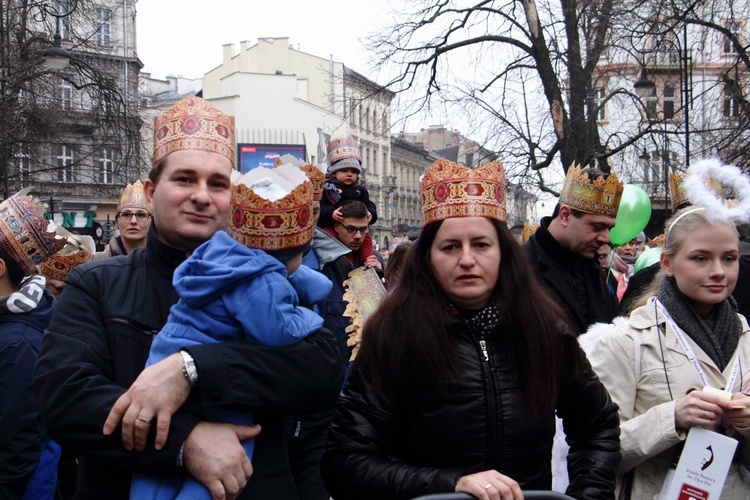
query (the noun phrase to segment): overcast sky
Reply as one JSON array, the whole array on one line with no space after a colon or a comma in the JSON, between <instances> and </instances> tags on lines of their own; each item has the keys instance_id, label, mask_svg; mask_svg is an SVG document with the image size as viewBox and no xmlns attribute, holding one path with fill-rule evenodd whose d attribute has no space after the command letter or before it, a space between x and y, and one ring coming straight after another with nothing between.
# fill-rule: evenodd
<instances>
[{"instance_id":1,"label":"overcast sky","mask_svg":"<svg viewBox=\"0 0 750 500\"><path fill-rule=\"evenodd\" d=\"M222 62L222 44L233 43L239 50L239 42L245 40L255 43L259 37L288 37L296 49L327 59L332 53L335 60L369 76L368 62L370 58L358 40L391 20L391 16L385 12L389 3L381 0L329 0L319 2L308 0L273 0L265 2L234 0L140 0L136 3L138 56L145 65L143 70L160 79L168 75L178 75L190 78L199 78Z\"/></svg>"}]
</instances>

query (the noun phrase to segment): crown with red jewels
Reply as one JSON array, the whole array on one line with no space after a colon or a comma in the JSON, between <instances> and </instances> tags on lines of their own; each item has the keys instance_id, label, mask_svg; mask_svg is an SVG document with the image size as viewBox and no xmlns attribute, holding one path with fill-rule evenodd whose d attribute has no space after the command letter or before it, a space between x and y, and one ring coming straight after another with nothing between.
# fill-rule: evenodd
<instances>
[{"instance_id":1,"label":"crown with red jewels","mask_svg":"<svg viewBox=\"0 0 750 500\"><path fill-rule=\"evenodd\" d=\"M44 217L45 209L41 203L34 202L30 196L26 195L27 189L12 196L0 203L0 244L12 259L17 264L27 273L31 272L35 266L40 264L53 254L59 251L65 244L65 238L57 238L55 233L47 231L49 223Z\"/></svg>"},{"instance_id":2,"label":"crown with red jewels","mask_svg":"<svg viewBox=\"0 0 750 500\"><path fill-rule=\"evenodd\" d=\"M271 170L260 167L252 170L232 183L230 221L228 232L235 239L248 247L269 251L284 250L300 247L307 244L311 241L315 229L312 216L313 185L299 168L286 164ZM292 180L293 188L286 194L274 200L259 194L264 189L275 183L278 175Z\"/></svg>"},{"instance_id":3,"label":"crown with red jewels","mask_svg":"<svg viewBox=\"0 0 750 500\"><path fill-rule=\"evenodd\" d=\"M228 158L234 167L235 163L235 140L234 117L226 115L206 101L198 97L191 96L183 99L173 105L162 115L154 119L154 151L153 164L157 163L172 152L183 150L198 150L216 153Z\"/></svg>"},{"instance_id":4,"label":"crown with red jewels","mask_svg":"<svg viewBox=\"0 0 750 500\"><path fill-rule=\"evenodd\" d=\"M474 170L441 158L430 166L421 180L423 226L435 221L457 217L484 217L504 222L507 221L505 194L505 174L502 164L498 161L494 161L484 166Z\"/></svg>"},{"instance_id":5,"label":"crown with red jewels","mask_svg":"<svg viewBox=\"0 0 750 500\"><path fill-rule=\"evenodd\" d=\"M133 184L127 184L126 187L121 190L119 200L118 199L117 211L120 212L124 207L133 208L141 208L150 212L150 210L146 202L144 194L144 187L140 180L136 180Z\"/></svg>"}]
</instances>

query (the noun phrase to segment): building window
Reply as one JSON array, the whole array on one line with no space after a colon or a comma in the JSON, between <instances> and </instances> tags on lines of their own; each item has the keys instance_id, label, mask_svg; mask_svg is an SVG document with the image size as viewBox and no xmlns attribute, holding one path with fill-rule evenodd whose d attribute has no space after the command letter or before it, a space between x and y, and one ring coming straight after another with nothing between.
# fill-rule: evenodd
<instances>
[{"instance_id":1,"label":"building window","mask_svg":"<svg viewBox=\"0 0 750 500\"><path fill-rule=\"evenodd\" d=\"M653 87L648 90L648 94L646 96L645 109L646 107L646 116L648 120L657 120L657 110L658 100L657 91L656 87Z\"/></svg>"},{"instance_id":2,"label":"building window","mask_svg":"<svg viewBox=\"0 0 750 500\"><path fill-rule=\"evenodd\" d=\"M102 184L111 184L113 181L113 148L101 148L99 151L99 182Z\"/></svg>"},{"instance_id":3,"label":"building window","mask_svg":"<svg viewBox=\"0 0 750 500\"><path fill-rule=\"evenodd\" d=\"M16 153L15 156L18 168L18 171L22 181L22 186L26 186L29 184L31 171L30 162L30 156L28 144L20 144Z\"/></svg>"},{"instance_id":4,"label":"building window","mask_svg":"<svg viewBox=\"0 0 750 500\"><path fill-rule=\"evenodd\" d=\"M357 125L356 124L356 114L357 110L355 101L352 97L350 104L350 124L353 126Z\"/></svg>"},{"instance_id":5,"label":"building window","mask_svg":"<svg viewBox=\"0 0 750 500\"><path fill-rule=\"evenodd\" d=\"M72 86L66 83L61 84L59 88L60 104L61 109L66 110L71 110L72 106Z\"/></svg>"},{"instance_id":6,"label":"building window","mask_svg":"<svg viewBox=\"0 0 750 500\"><path fill-rule=\"evenodd\" d=\"M73 152L71 146L63 145L59 146L57 160L57 179L61 182L73 182L72 167L73 159Z\"/></svg>"},{"instance_id":7,"label":"building window","mask_svg":"<svg viewBox=\"0 0 750 500\"><path fill-rule=\"evenodd\" d=\"M111 15L111 11L106 9L96 9L98 27L97 36L97 45L102 46L110 46Z\"/></svg>"},{"instance_id":8,"label":"building window","mask_svg":"<svg viewBox=\"0 0 750 500\"><path fill-rule=\"evenodd\" d=\"M593 100L596 111L596 121L605 121L606 119L605 107L604 100L605 96L605 92L604 88L595 88L593 91Z\"/></svg>"},{"instance_id":9,"label":"building window","mask_svg":"<svg viewBox=\"0 0 750 500\"><path fill-rule=\"evenodd\" d=\"M736 81L730 79L726 81L723 91L723 114L724 118L736 118L740 117L742 93L740 88Z\"/></svg>"},{"instance_id":10,"label":"building window","mask_svg":"<svg viewBox=\"0 0 750 500\"><path fill-rule=\"evenodd\" d=\"M670 120L674 118L675 112L675 86L665 86L663 93L663 115L665 120Z\"/></svg>"},{"instance_id":11,"label":"building window","mask_svg":"<svg viewBox=\"0 0 750 500\"><path fill-rule=\"evenodd\" d=\"M738 41L742 41L742 23L738 21L727 21L724 27L736 37ZM731 38L727 36L724 36L723 46L723 50L724 54L737 54L737 49Z\"/></svg>"}]
</instances>

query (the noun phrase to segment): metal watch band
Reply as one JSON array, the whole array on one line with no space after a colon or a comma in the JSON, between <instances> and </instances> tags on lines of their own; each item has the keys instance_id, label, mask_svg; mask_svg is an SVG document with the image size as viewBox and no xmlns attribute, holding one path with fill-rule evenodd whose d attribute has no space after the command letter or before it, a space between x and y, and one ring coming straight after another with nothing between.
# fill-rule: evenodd
<instances>
[{"instance_id":1,"label":"metal watch band","mask_svg":"<svg viewBox=\"0 0 750 500\"><path fill-rule=\"evenodd\" d=\"M180 353L183 359L182 373L189 382L191 387L195 386L198 380L198 375L196 367L194 361L193 357L186 351L182 350Z\"/></svg>"}]
</instances>

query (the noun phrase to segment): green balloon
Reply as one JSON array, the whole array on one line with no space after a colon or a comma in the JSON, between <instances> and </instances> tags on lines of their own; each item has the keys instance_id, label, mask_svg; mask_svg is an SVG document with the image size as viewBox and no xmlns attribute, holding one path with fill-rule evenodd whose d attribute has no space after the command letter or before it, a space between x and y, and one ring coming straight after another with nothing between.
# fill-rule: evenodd
<instances>
[{"instance_id":1,"label":"green balloon","mask_svg":"<svg viewBox=\"0 0 750 500\"><path fill-rule=\"evenodd\" d=\"M621 245L629 241L639 234L646 226L650 219L652 209L650 200L646 192L639 186L632 184L626 184L624 188L616 219L616 223L610 232L610 240L615 245Z\"/></svg>"},{"instance_id":2,"label":"green balloon","mask_svg":"<svg viewBox=\"0 0 750 500\"><path fill-rule=\"evenodd\" d=\"M645 250L638 258L634 266L634 273L636 273L642 269L649 267L655 263L659 262L661 253L662 251L661 247L656 247Z\"/></svg>"}]
</instances>

